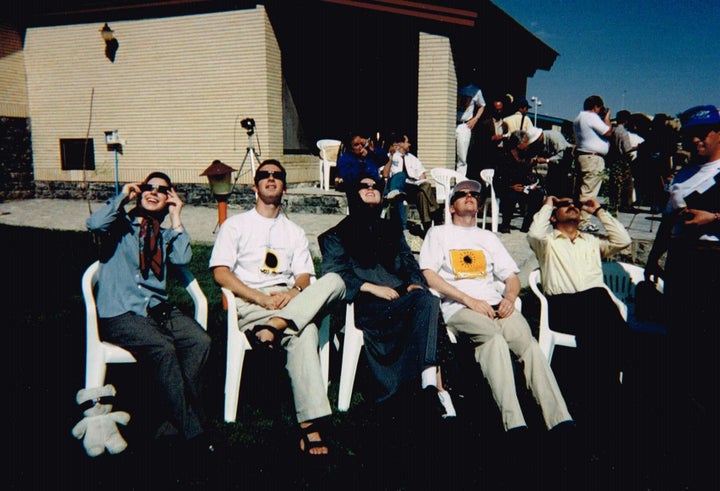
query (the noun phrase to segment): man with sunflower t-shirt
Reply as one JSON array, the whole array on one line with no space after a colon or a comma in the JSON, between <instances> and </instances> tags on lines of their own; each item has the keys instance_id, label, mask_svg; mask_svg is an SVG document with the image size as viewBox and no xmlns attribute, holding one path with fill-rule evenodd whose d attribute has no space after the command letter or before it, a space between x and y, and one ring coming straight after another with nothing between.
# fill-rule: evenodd
<instances>
[{"instance_id":1,"label":"man with sunflower t-shirt","mask_svg":"<svg viewBox=\"0 0 720 491\"><path fill-rule=\"evenodd\" d=\"M541 408L546 426L551 429L562 423L570 423L572 419L552 371L525 319L514 307L520 288L519 269L495 233L476 227L481 187L479 182L472 180L458 182L452 191L450 201L452 223L431 227L422 245L419 263L430 287L439 293L442 299L442 313L448 328L457 336L466 336L474 348L474 356L489 384L502 416L504 429L508 431L527 427L516 392L510 350L522 361L524 374L528 384ZM504 294L500 293L494 284L499 281L504 283Z\"/></svg>"}]
</instances>

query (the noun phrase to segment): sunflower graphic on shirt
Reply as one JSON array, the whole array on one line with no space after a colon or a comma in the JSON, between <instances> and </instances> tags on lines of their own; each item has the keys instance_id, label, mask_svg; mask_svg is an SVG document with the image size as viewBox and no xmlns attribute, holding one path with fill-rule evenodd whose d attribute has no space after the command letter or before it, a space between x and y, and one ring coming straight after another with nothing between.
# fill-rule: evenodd
<instances>
[{"instance_id":1,"label":"sunflower graphic on shirt","mask_svg":"<svg viewBox=\"0 0 720 491\"><path fill-rule=\"evenodd\" d=\"M466 249L454 249L450 251L450 263L456 279L479 278L485 278L487 275L487 264L484 252L480 250Z\"/></svg>"}]
</instances>

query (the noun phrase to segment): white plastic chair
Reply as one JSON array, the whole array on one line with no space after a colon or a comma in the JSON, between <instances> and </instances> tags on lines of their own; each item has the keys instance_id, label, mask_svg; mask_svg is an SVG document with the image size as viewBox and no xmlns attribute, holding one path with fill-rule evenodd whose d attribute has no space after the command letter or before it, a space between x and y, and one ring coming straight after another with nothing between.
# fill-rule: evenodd
<instances>
[{"instance_id":1,"label":"white plastic chair","mask_svg":"<svg viewBox=\"0 0 720 491\"><path fill-rule=\"evenodd\" d=\"M609 261L602 264L605 285L622 316L627 321L632 317L633 309L629 308L633 305L632 300L634 296L635 285L644 279L644 270L638 266L621 262ZM535 269L530 273L528 281L532 291L538 298L540 302L540 314L539 337L538 341L549 362L551 361L555 345L577 348L577 343L574 335L554 331L549 327L548 306L547 299L540 290L541 280L541 274L539 269ZM658 291L663 292L664 285L660 278L657 284Z\"/></svg>"},{"instance_id":2,"label":"white plastic chair","mask_svg":"<svg viewBox=\"0 0 720 491\"><path fill-rule=\"evenodd\" d=\"M573 335L551 330L549 324L548 304L547 299L544 294L540 291L539 285L541 285L541 273L539 269L534 269L529 275L528 281L531 289L540 301L540 313L538 342L549 363L551 362L554 350L556 345L574 348L578 347L575 336Z\"/></svg>"},{"instance_id":3,"label":"white plastic chair","mask_svg":"<svg viewBox=\"0 0 720 491\"><path fill-rule=\"evenodd\" d=\"M355 324L354 307L354 303L348 303L346 307L346 313L342 354L342 360L338 393L338 411L347 411L349 407L360 354L362 348L364 344L363 333Z\"/></svg>"},{"instance_id":4,"label":"white plastic chair","mask_svg":"<svg viewBox=\"0 0 720 491\"><path fill-rule=\"evenodd\" d=\"M363 335L362 331L356 326L354 312L354 305L350 302L346 308L346 314L342 358L338 399L338 411L347 411L350 404L360 353L364 343ZM504 292L505 284L497 280L494 284L500 293ZM457 344L457 338L448 328L447 333L452 343ZM515 306L516 310L521 311L522 306L521 299L518 297L515 302ZM439 296L437 292L431 289L430 291L435 295Z\"/></svg>"},{"instance_id":5,"label":"white plastic chair","mask_svg":"<svg viewBox=\"0 0 720 491\"><path fill-rule=\"evenodd\" d=\"M481 180L490 190L490 196L486 198L483 208L482 227L485 228L488 208L490 208L491 220L491 231L497 234L498 226L499 204L495 192L493 184L494 174L494 169L483 169L480 173Z\"/></svg>"},{"instance_id":6,"label":"white plastic chair","mask_svg":"<svg viewBox=\"0 0 720 491\"><path fill-rule=\"evenodd\" d=\"M443 168L434 168L429 171L436 184L436 198L438 203L444 203L445 217L445 224L451 223L450 204L450 192L453 186L459 182L467 180L463 175L454 170Z\"/></svg>"},{"instance_id":7,"label":"white plastic chair","mask_svg":"<svg viewBox=\"0 0 720 491\"><path fill-rule=\"evenodd\" d=\"M96 261L87 268L82 278L82 292L86 310L86 359L85 388L104 386L107 364L112 363L135 363L136 359L126 350L116 345L103 341L99 339L97 312L95 297L95 287L98 281L100 262ZM180 281L185 287L195 306L194 319L206 330L207 324L208 311L207 300L197 281L186 268L179 268Z\"/></svg>"},{"instance_id":8,"label":"white plastic chair","mask_svg":"<svg viewBox=\"0 0 720 491\"><path fill-rule=\"evenodd\" d=\"M320 151L320 159L319 180L321 188L326 191L330 189L330 170L332 167L336 167L338 155L341 144L340 140L330 139L322 139L317 141L316 145Z\"/></svg>"},{"instance_id":9,"label":"white plastic chair","mask_svg":"<svg viewBox=\"0 0 720 491\"><path fill-rule=\"evenodd\" d=\"M227 344L224 410L224 422L236 422L242 373L246 351L253 349L244 333L239 328L235 295L228 288L220 288L227 304ZM319 354L326 392L328 387L329 371L329 341L330 319L326 314L318 328L319 332ZM313 276L311 281L315 280Z\"/></svg>"},{"instance_id":10,"label":"white plastic chair","mask_svg":"<svg viewBox=\"0 0 720 491\"><path fill-rule=\"evenodd\" d=\"M636 322L635 315L635 289L637 284L644 280L644 269L639 266L622 262L608 261L603 263L603 278L606 285L614 295L618 302L622 303L621 313L632 328L639 331L654 332L665 332L665 328L657 323L647 322ZM661 278L657 278L655 285L660 294L664 292L664 282Z\"/></svg>"}]
</instances>

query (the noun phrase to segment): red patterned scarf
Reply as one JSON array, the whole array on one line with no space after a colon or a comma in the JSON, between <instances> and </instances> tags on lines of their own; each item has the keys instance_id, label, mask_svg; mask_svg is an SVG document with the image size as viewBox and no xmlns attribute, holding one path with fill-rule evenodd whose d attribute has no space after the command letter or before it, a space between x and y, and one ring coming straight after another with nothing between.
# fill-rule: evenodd
<instances>
[{"instance_id":1,"label":"red patterned scarf","mask_svg":"<svg viewBox=\"0 0 720 491\"><path fill-rule=\"evenodd\" d=\"M143 277L147 279L150 268L157 278L163 280L163 265L162 242L160 231L160 222L155 218L146 214L143 218L140 228L139 236L141 245L139 258L140 260L140 267Z\"/></svg>"}]
</instances>

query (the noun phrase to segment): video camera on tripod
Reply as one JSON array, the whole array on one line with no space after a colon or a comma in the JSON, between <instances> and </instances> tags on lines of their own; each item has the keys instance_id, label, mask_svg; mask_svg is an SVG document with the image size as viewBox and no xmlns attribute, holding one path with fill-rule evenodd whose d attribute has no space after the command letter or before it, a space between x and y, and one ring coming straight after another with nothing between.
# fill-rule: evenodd
<instances>
[{"instance_id":1,"label":"video camera on tripod","mask_svg":"<svg viewBox=\"0 0 720 491\"><path fill-rule=\"evenodd\" d=\"M252 118L246 118L242 120L241 119L240 125L246 130L248 135L250 136L254 134L256 123L255 125L255 120Z\"/></svg>"}]
</instances>

